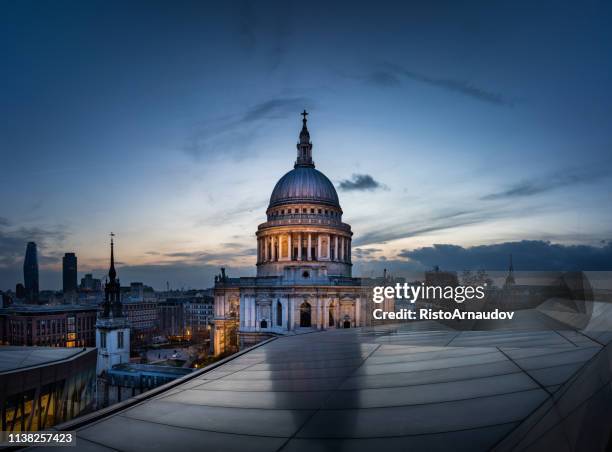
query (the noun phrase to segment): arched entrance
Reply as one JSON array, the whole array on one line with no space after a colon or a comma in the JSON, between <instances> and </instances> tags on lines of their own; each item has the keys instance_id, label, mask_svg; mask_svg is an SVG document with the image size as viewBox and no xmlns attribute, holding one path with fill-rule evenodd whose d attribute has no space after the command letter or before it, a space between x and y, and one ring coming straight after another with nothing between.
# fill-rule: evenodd
<instances>
[{"instance_id":1,"label":"arched entrance","mask_svg":"<svg viewBox=\"0 0 612 452\"><path fill-rule=\"evenodd\" d=\"M350 328L351 326L351 322L349 317L347 316L344 317L343 328Z\"/></svg>"},{"instance_id":2,"label":"arched entrance","mask_svg":"<svg viewBox=\"0 0 612 452\"><path fill-rule=\"evenodd\" d=\"M305 302L300 305L300 327L311 327L311 306L309 303Z\"/></svg>"}]
</instances>

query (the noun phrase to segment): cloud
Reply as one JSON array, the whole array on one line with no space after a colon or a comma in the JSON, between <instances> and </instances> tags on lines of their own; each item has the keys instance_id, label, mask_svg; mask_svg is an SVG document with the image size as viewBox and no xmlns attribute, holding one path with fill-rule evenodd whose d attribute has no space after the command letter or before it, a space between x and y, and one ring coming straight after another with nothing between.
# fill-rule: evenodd
<instances>
[{"instance_id":1,"label":"cloud","mask_svg":"<svg viewBox=\"0 0 612 452\"><path fill-rule=\"evenodd\" d=\"M476 86L466 81L448 78L440 78L409 70L397 64L386 63L379 68L373 71L364 78L367 83L386 88L399 86L402 80L409 80L414 81L450 91L484 102L501 106L512 106L514 103L499 93L488 91L482 88Z\"/></svg>"},{"instance_id":2,"label":"cloud","mask_svg":"<svg viewBox=\"0 0 612 452\"><path fill-rule=\"evenodd\" d=\"M65 240L66 232L65 227L57 226L53 228L31 227L11 227L12 222L5 218L0 218L0 289L14 288L16 283L23 282L23 264L27 243L32 240L37 244L38 260L41 271L41 288L46 281L42 273L61 262L62 253L53 250L54 247L60 244Z\"/></svg>"},{"instance_id":3,"label":"cloud","mask_svg":"<svg viewBox=\"0 0 612 452\"><path fill-rule=\"evenodd\" d=\"M366 77L366 81L371 84L383 87L395 87L400 85L401 81L398 75L394 73L389 71L380 70L372 72Z\"/></svg>"},{"instance_id":4,"label":"cloud","mask_svg":"<svg viewBox=\"0 0 612 452\"><path fill-rule=\"evenodd\" d=\"M457 227L483 223L489 221L496 219L514 215L516 209L506 208L502 207L497 209L441 209L438 213L426 218L421 218L414 221L397 223L385 227L377 225L375 229L369 232L366 232L353 241L355 246L361 246L382 243L389 241L413 237L444 230L452 229Z\"/></svg>"},{"instance_id":5,"label":"cloud","mask_svg":"<svg viewBox=\"0 0 612 452\"><path fill-rule=\"evenodd\" d=\"M339 185L339 189L346 191L362 191L364 190L373 191L377 189L385 189L386 186L375 180L371 175L367 174L353 174L350 180L348 179L340 181Z\"/></svg>"},{"instance_id":6,"label":"cloud","mask_svg":"<svg viewBox=\"0 0 612 452\"><path fill-rule=\"evenodd\" d=\"M368 258L375 253L381 252L384 250L377 248L361 248L357 247L352 249L352 256L357 259L366 259Z\"/></svg>"},{"instance_id":7,"label":"cloud","mask_svg":"<svg viewBox=\"0 0 612 452\"><path fill-rule=\"evenodd\" d=\"M181 258L178 260L172 260L171 263L177 263L182 262L186 264L200 263L209 264L207 263L223 265L237 258L254 256L257 252L257 248L234 246L236 247L230 247L231 251L225 252L190 251L188 252L176 252L166 253L161 256L168 258ZM161 265L166 264L163 261L158 263Z\"/></svg>"},{"instance_id":8,"label":"cloud","mask_svg":"<svg viewBox=\"0 0 612 452\"><path fill-rule=\"evenodd\" d=\"M480 200L493 200L517 198L533 196L553 190L561 187L592 183L609 176L610 174L607 170L610 164L602 164L595 167L569 168L529 180L524 180L517 183L504 190L483 196Z\"/></svg>"},{"instance_id":9,"label":"cloud","mask_svg":"<svg viewBox=\"0 0 612 452\"><path fill-rule=\"evenodd\" d=\"M224 149L224 153L217 153L214 155L222 155L232 151L235 155L238 151L244 153L248 150L245 146L253 141L264 122L272 121L285 118L300 111L308 105L313 105L312 101L302 97L293 97L291 98L275 98L252 106L241 113L212 119L207 121L196 128L183 147L186 153L197 159L201 158L205 154L210 157L213 152L220 148Z\"/></svg>"},{"instance_id":10,"label":"cloud","mask_svg":"<svg viewBox=\"0 0 612 452\"><path fill-rule=\"evenodd\" d=\"M39 262L42 264L56 261L58 258L46 249L50 246L63 242L65 238L65 233L64 228L60 227L47 229L38 227L21 227L13 229L9 228L10 222L4 218L5 222L0 223L0 267L19 265L23 264L27 242L32 241L36 242L39 256Z\"/></svg>"},{"instance_id":11,"label":"cloud","mask_svg":"<svg viewBox=\"0 0 612 452\"><path fill-rule=\"evenodd\" d=\"M430 268L438 264L442 269L453 270L477 269L496 270L507 270L509 255L512 254L515 271L568 271L572 270L595 271L612 271L612 242L607 242L601 247L585 245L566 245L556 244L546 241L530 240L475 246L466 248L457 245L441 244L409 250L404 250L398 255Z\"/></svg>"}]
</instances>

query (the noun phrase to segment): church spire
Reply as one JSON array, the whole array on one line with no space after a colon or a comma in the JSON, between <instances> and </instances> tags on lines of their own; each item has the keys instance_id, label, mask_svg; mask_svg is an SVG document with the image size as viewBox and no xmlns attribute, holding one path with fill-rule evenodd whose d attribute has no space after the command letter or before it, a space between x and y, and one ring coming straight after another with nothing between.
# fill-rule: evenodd
<instances>
[{"instance_id":1,"label":"church spire","mask_svg":"<svg viewBox=\"0 0 612 452\"><path fill-rule=\"evenodd\" d=\"M309 132L307 126L307 117L308 113L305 109L301 114L303 117L303 124L302 129L299 136L299 141L297 145L297 159L294 167L302 166L309 167L314 167L314 163L312 159L312 144L310 141L310 137Z\"/></svg>"},{"instance_id":2,"label":"church spire","mask_svg":"<svg viewBox=\"0 0 612 452\"><path fill-rule=\"evenodd\" d=\"M116 278L116 271L114 265L114 243L113 241L114 233L110 232L111 240L110 244L111 248L111 251L110 266L108 275L111 281L114 281Z\"/></svg>"},{"instance_id":3,"label":"church spire","mask_svg":"<svg viewBox=\"0 0 612 452\"><path fill-rule=\"evenodd\" d=\"M118 318L122 317L122 311L120 291L120 283L117 277L117 273L115 268L114 255L114 234L111 232L111 249L110 266L108 274L108 279L105 285L105 298L103 302L103 311L101 317L106 318L113 317Z\"/></svg>"}]
</instances>

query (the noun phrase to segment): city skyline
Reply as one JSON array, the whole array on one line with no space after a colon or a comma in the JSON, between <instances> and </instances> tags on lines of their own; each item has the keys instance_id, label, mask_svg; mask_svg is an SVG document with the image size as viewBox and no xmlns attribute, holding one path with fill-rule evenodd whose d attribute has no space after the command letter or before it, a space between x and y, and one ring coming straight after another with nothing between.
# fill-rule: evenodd
<instances>
[{"instance_id":1,"label":"city skyline","mask_svg":"<svg viewBox=\"0 0 612 452\"><path fill-rule=\"evenodd\" d=\"M308 109L314 162L336 185L347 221L353 225L355 272L365 275L386 267L396 272L432 266L503 269L511 252L519 269L612 269L612 230L609 120L612 115L611 61L610 5L515 5L506 9L447 4L444 8L415 4L370 10L365 3L303 7L289 3L259 5L249 2L212 6L186 2L178 9L99 3L66 3L70 10L38 3L3 4L1 35L9 69L2 77L5 102L1 103L5 190L0 194L0 289L12 289L21 281L26 242L37 242L41 289L60 289L62 257L67 251L77 253L80 277L89 272L100 278L106 270L108 232L116 231L118 267L123 281L141 281L154 287L209 287L219 266L227 266L234 276L255 273L255 229L264 219L268 197L277 179L292 168L302 109Z\"/></svg>"}]
</instances>

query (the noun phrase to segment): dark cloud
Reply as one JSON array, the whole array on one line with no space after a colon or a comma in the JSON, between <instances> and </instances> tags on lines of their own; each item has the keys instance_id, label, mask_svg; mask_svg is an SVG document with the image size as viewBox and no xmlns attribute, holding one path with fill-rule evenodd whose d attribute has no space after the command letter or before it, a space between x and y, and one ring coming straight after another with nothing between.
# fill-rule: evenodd
<instances>
[{"instance_id":1,"label":"dark cloud","mask_svg":"<svg viewBox=\"0 0 612 452\"><path fill-rule=\"evenodd\" d=\"M244 244L237 242L225 242L220 244L220 246L224 248L232 248L230 249L243 248L244 246Z\"/></svg>"},{"instance_id":2,"label":"dark cloud","mask_svg":"<svg viewBox=\"0 0 612 452\"><path fill-rule=\"evenodd\" d=\"M246 153L245 144L251 143L257 135L258 129L262 123L286 118L290 115L295 115L304 108L313 105L312 101L302 97L295 97L291 98L275 98L255 105L241 113L212 119L197 127L182 149L192 157L199 158L219 148L224 149L224 153L218 153L217 156L231 152Z\"/></svg>"},{"instance_id":3,"label":"dark cloud","mask_svg":"<svg viewBox=\"0 0 612 452\"><path fill-rule=\"evenodd\" d=\"M394 72L380 70L372 72L366 77L366 81L371 84L383 87L395 87L400 85L401 81L397 74L393 73Z\"/></svg>"},{"instance_id":4,"label":"dark cloud","mask_svg":"<svg viewBox=\"0 0 612 452\"><path fill-rule=\"evenodd\" d=\"M489 245L483 245L465 248L457 245L443 244L403 251L398 256L407 258L426 267L432 267L436 265L449 270L479 269L496 270L504 270L508 268L509 257L512 253L515 271L566 271L573 270L596 271L612 271L612 242L607 242L601 247L582 245L566 245L556 244L546 241L531 241L525 240L517 242L507 242Z\"/></svg>"},{"instance_id":5,"label":"dark cloud","mask_svg":"<svg viewBox=\"0 0 612 452\"><path fill-rule=\"evenodd\" d=\"M258 249L254 248L247 248L232 247L230 251L226 252L214 253L203 251L165 253L163 256L173 258L183 258L178 260L186 264L199 263L226 262L235 258L256 255ZM177 260L172 262L177 263Z\"/></svg>"},{"instance_id":6,"label":"dark cloud","mask_svg":"<svg viewBox=\"0 0 612 452\"><path fill-rule=\"evenodd\" d=\"M515 214L517 210L502 208L496 209L442 209L435 214L425 218L421 218L413 221L403 222L386 226L377 225L375 229L360 235L353 242L355 246L361 246L380 243L384 243L388 241L418 236L433 232L451 229L457 227L483 223L492 220L511 216Z\"/></svg>"},{"instance_id":7,"label":"dark cloud","mask_svg":"<svg viewBox=\"0 0 612 452\"><path fill-rule=\"evenodd\" d=\"M352 256L357 259L365 259L369 258L372 254L383 251L381 250L383 249L375 248L361 248L357 247L352 249Z\"/></svg>"},{"instance_id":8,"label":"dark cloud","mask_svg":"<svg viewBox=\"0 0 612 452\"><path fill-rule=\"evenodd\" d=\"M241 221L244 216L253 212L264 214L270 198L261 198L259 199L244 199L230 207L224 206L224 208L197 219L196 224L198 227L202 226L213 227L222 226L231 223L235 224ZM245 237L232 237L235 238L243 238ZM250 236L246 238L250 239Z\"/></svg>"},{"instance_id":9,"label":"dark cloud","mask_svg":"<svg viewBox=\"0 0 612 452\"><path fill-rule=\"evenodd\" d=\"M383 87L395 87L400 85L402 80L410 80L426 84L464 95L483 102L503 106L512 106L514 103L501 94L485 90L470 83L465 81L448 78L435 77L409 70L399 65L388 63L373 71L365 78L366 82Z\"/></svg>"},{"instance_id":10,"label":"dark cloud","mask_svg":"<svg viewBox=\"0 0 612 452\"><path fill-rule=\"evenodd\" d=\"M351 179L342 180L339 184L339 189L346 191L350 191L365 190L372 191L378 189L385 189L386 186L375 180L371 175L367 174L353 174Z\"/></svg>"},{"instance_id":11,"label":"dark cloud","mask_svg":"<svg viewBox=\"0 0 612 452\"><path fill-rule=\"evenodd\" d=\"M32 241L36 242L39 255L39 260L40 264L57 261L57 257L46 250L49 245L63 242L65 235L65 231L61 227L50 229L35 227L21 227L12 229L7 226L11 223L7 219L4 223L0 224L0 266L5 266L22 265L26 250L27 242Z\"/></svg>"},{"instance_id":12,"label":"dark cloud","mask_svg":"<svg viewBox=\"0 0 612 452\"><path fill-rule=\"evenodd\" d=\"M16 283L23 282L23 264L27 242L34 241L37 245L38 259L41 270L41 287L47 287L42 284L51 281L43 275L45 266L57 264L62 260L63 253L49 249L64 242L66 233L65 228L59 226L54 228L30 227L11 227L12 222L5 218L0 221L0 289L14 289Z\"/></svg>"},{"instance_id":13,"label":"dark cloud","mask_svg":"<svg viewBox=\"0 0 612 452\"><path fill-rule=\"evenodd\" d=\"M554 190L561 187L592 183L610 175L608 169L610 163L598 165L594 167L569 168L529 180L521 181L502 191L489 194L482 197L481 200L495 200L513 198L528 197Z\"/></svg>"}]
</instances>

